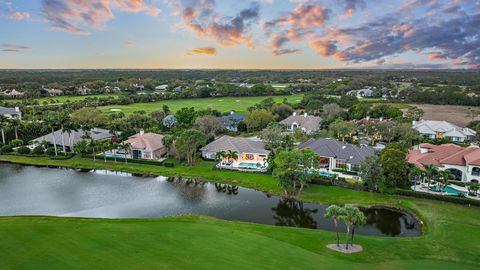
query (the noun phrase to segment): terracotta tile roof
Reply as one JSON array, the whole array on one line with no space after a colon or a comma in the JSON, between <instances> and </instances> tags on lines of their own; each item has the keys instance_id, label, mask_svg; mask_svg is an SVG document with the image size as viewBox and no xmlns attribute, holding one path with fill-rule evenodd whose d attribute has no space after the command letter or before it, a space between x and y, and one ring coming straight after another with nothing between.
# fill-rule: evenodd
<instances>
[{"instance_id":1,"label":"terracotta tile roof","mask_svg":"<svg viewBox=\"0 0 480 270\"><path fill-rule=\"evenodd\" d=\"M480 164L480 148L474 147L465 148L452 144L435 145L429 144L421 144L420 147L421 148L427 149L428 152L423 152L423 154L421 150L410 150L407 156L407 161L412 164L414 164L418 167L423 167L430 164L441 167L444 164L465 166L467 163L473 165Z\"/></svg>"},{"instance_id":2,"label":"terracotta tile roof","mask_svg":"<svg viewBox=\"0 0 480 270\"><path fill-rule=\"evenodd\" d=\"M163 135L158 134L154 133L139 133L129 137L129 139L124 142L130 144L131 148L134 149L140 149L148 151L155 151L164 147L163 142Z\"/></svg>"}]
</instances>

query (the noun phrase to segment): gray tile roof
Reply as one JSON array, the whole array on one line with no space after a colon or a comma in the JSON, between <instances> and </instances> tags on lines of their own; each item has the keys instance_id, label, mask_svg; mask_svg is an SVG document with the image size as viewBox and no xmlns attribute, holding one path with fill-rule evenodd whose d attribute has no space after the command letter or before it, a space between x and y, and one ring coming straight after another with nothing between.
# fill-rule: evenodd
<instances>
[{"instance_id":1,"label":"gray tile roof","mask_svg":"<svg viewBox=\"0 0 480 270\"><path fill-rule=\"evenodd\" d=\"M321 118L316 116L312 116L306 115L308 116L302 115L292 115L287 118L281 121L280 123L285 125L290 126L294 123L298 124L298 128L303 128L308 131L315 131L319 129L320 128Z\"/></svg>"},{"instance_id":2,"label":"gray tile roof","mask_svg":"<svg viewBox=\"0 0 480 270\"><path fill-rule=\"evenodd\" d=\"M21 115L21 112L18 111L17 112L15 108L11 108L3 107L0 106L0 114L5 115L9 115L16 114Z\"/></svg>"},{"instance_id":3,"label":"gray tile roof","mask_svg":"<svg viewBox=\"0 0 480 270\"><path fill-rule=\"evenodd\" d=\"M71 147L70 140L74 146L79 142L83 140L84 133L82 129L77 130L79 131L73 131L70 136L65 131L63 134L65 142L65 146ZM104 129L98 128L94 128L90 130L90 135L93 140L97 141L106 140L111 138L114 136L109 131ZM53 145L53 140L52 133L48 133L50 134L45 135L33 140L33 142L40 143L46 141ZM62 139L62 134L61 130L54 131L55 140L57 145L61 145ZM71 140L69 139L71 135Z\"/></svg>"},{"instance_id":4,"label":"gray tile roof","mask_svg":"<svg viewBox=\"0 0 480 270\"><path fill-rule=\"evenodd\" d=\"M445 137L460 137L465 138L468 136L474 136L477 134L474 130L467 128L462 128L460 127L445 121L421 120L422 121L415 122L412 127L417 130L421 134L428 134L435 135L439 132L442 132Z\"/></svg>"},{"instance_id":5,"label":"gray tile roof","mask_svg":"<svg viewBox=\"0 0 480 270\"><path fill-rule=\"evenodd\" d=\"M230 150L235 151L238 153L244 153L261 154L267 155L271 152L264 149L265 145L262 141L249 139L250 138L233 137L225 135L212 142L201 149L201 151L205 151L213 153Z\"/></svg>"},{"instance_id":6,"label":"gray tile roof","mask_svg":"<svg viewBox=\"0 0 480 270\"><path fill-rule=\"evenodd\" d=\"M320 156L346 160L350 164L357 165L361 163L366 157L373 155L375 151L372 147L361 145L363 146L358 146L342 142L335 139L325 138L327 139L322 138L318 139L311 139L297 146L300 149L309 148Z\"/></svg>"}]
</instances>

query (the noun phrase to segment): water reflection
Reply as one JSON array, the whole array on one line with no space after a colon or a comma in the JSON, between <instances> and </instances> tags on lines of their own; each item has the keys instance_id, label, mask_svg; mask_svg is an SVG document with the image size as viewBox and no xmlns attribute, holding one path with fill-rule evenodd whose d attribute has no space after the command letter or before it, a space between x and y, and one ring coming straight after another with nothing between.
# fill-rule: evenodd
<instances>
[{"instance_id":1,"label":"water reflection","mask_svg":"<svg viewBox=\"0 0 480 270\"><path fill-rule=\"evenodd\" d=\"M144 218L191 214L207 215L221 219L251 222L263 224L334 230L333 221L324 218L326 205L288 200L261 192L232 185L206 182L200 179L184 179L176 177L137 177L129 174L104 171L86 172L78 170L53 169L0 164L0 215L6 216L21 215L36 215L109 218ZM358 229L358 234L392 236L412 236L420 234L421 228L415 219L407 214L386 209L364 209L368 224Z\"/></svg>"},{"instance_id":2,"label":"water reflection","mask_svg":"<svg viewBox=\"0 0 480 270\"><path fill-rule=\"evenodd\" d=\"M282 226L296 227L311 228L317 228L318 225L317 222L313 216L313 214L318 213L318 209L313 209L305 208L303 202L283 198L279 200L279 201L276 207L272 208L274 213L275 225Z\"/></svg>"}]
</instances>

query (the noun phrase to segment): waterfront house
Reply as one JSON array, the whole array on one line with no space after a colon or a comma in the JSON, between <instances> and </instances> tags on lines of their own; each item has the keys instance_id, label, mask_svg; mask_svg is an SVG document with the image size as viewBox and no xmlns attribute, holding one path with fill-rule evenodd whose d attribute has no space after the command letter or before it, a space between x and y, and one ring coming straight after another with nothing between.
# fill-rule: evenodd
<instances>
[{"instance_id":1,"label":"waterfront house","mask_svg":"<svg viewBox=\"0 0 480 270\"><path fill-rule=\"evenodd\" d=\"M5 107L1 107L0 105L0 115L2 115L10 119L22 119L22 114L19 108L20 107L11 108Z\"/></svg>"},{"instance_id":2,"label":"waterfront house","mask_svg":"<svg viewBox=\"0 0 480 270\"><path fill-rule=\"evenodd\" d=\"M124 143L129 145L130 149L128 154L134 159L142 159L157 160L161 160L163 156L167 153L167 149L163 143L163 135L158 134L154 133L145 133L142 129L139 133L129 137Z\"/></svg>"},{"instance_id":3,"label":"waterfront house","mask_svg":"<svg viewBox=\"0 0 480 270\"><path fill-rule=\"evenodd\" d=\"M311 139L297 146L300 149L309 148L320 156L319 161L321 170L322 169L329 172L334 172L335 170L353 172L357 171L359 166L366 158L375 154L375 149L367 145L362 145L358 146L339 141L335 139L325 138L321 138L319 139Z\"/></svg>"},{"instance_id":4,"label":"waterfront house","mask_svg":"<svg viewBox=\"0 0 480 270\"><path fill-rule=\"evenodd\" d=\"M285 119L280 122L280 124L287 126L287 130L289 131L293 131L298 128L302 130L305 134L310 134L320 129L321 120L323 120L319 117L315 116L311 116L306 113L302 115L298 115L295 111L292 115Z\"/></svg>"},{"instance_id":5,"label":"waterfront house","mask_svg":"<svg viewBox=\"0 0 480 270\"><path fill-rule=\"evenodd\" d=\"M244 120L245 118L245 116L241 114L236 114L232 111L229 115L223 116L219 119L225 124L226 129L230 131L237 132L238 130L238 124L239 122Z\"/></svg>"},{"instance_id":6,"label":"waterfront house","mask_svg":"<svg viewBox=\"0 0 480 270\"><path fill-rule=\"evenodd\" d=\"M248 138L234 137L225 135L201 148L202 157L206 159L217 159L217 153L222 152L226 153L229 152L236 152L239 158L235 159L224 157L216 167L221 167L235 169L248 169L265 170L267 166L267 161L270 151L265 149L265 145L261 140L253 138Z\"/></svg>"},{"instance_id":7,"label":"waterfront house","mask_svg":"<svg viewBox=\"0 0 480 270\"><path fill-rule=\"evenodd\" d=\"M30 146L33 148L45 142L47 143L47 147L53 147L54 141L58 148L59 146L63 146L63 141L67 150L74 148L80 141L84 140L90 141L90 139L86 139L86 137L90 137L92 140L97 141L111 140L115 136L108 130L97 128L93 128L89 131L85 132L81 129L76 130L69 133L58 130L53 133L50 133L35 139L32 142L34 143Z\"/></svg>"},{"instance_id":8,"label":"waterfront house","mask_svg":"<svg viewBox=\"0 0 480 270\"><path fill-rule=\"evenodd\" d=\"M415 129L423 136L430 139L440 139L449 138L450 141L455 142L459 142L470 141L476 136L476 132L474 130L467 128L463 128L450 123L445 121L422 120L420 121L414 121L412 127L414 129Z\"/></svg>"},{"instance_id":9,"label":"waterfront house","mask_svg":"<svg viewBox=\"0 0 480 270\"><path fill-rule=\"evenodd\" d=\"M447 170L454 176L455 180L466 182L476 181L480 181L480 148L475 146L465 148L454 144L432 145L434 144L424 143L410 150L407 156L407 161L412 164L420 168L423 168L427 165L433 165L442 170Z\"/></svg>"}]
</instances>

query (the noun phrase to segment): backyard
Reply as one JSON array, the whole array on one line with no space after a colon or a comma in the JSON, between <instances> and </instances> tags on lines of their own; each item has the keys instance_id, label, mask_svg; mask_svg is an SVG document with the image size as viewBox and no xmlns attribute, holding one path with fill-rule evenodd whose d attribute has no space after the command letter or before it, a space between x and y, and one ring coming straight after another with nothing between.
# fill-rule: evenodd
<instances>
[{"instance_id":1,"label":"backyard","mask_svg":"<svg viewBox=\"0 0 480 270\"><path fill-rule=\"evenodd\" d=\"M1 256L2 266L9 269L83 269L89 267L97 269L190 269L194 266L200 269L219 267L226 269L318 269L320 265L322 269L477 269L480 265L478 260L479 226L480 208L468 207L447 203L357 191L347 189L314 185L309 187L303 196L302 200L328 204L386 205L406 209L420 217L424 222L424 235L419 237L388 238L384 237L358 236L357 240L364 248L364 252L351 255L340 254L327 249L324 245L335 242L335 234L328 231L271 226L238 222L223 221L201 216L183 216L158 219L139 219L117 220L36 217L0 217ZM265 190L275 194L282 192L270 175L212 170L213 162L201 162L195 167L179 165L173 168L152 165L115 163L76 158L60 161L47 158L36 158L12 156L0 156L0 161L47 166L62 166L89 169L106 169L153 175L191 176Z\"/></svg>"},{"instance_id":2,"label":"backyard","mask_svg":"<svg viewBox=\"0 0 480 270\"><path fill-rule=\"evenodd\" d=\"M250 107L258 103L264 99L268 98L268 96L257 96L253 97L232 97L210 98L182 99L172 100L168 100L152 103L138 103L127 105L118 105L99 107L99 109L106 113L114 111L120 111L126 114L130 114L136 111L145 111L146 113L150 113L156 110L162 110L163 105L168 105L171 111L175 111L184 107L193 107L197 110L205 109L209 108L217 110L221 112L228 112L233 110L238 113L245 113L248 107ZM304 95L298 94L299 95L279 96L271 96L277 102L281 102L286 98L291 103L296 103L300 102Z\"/></svg>"}]
</instances>

